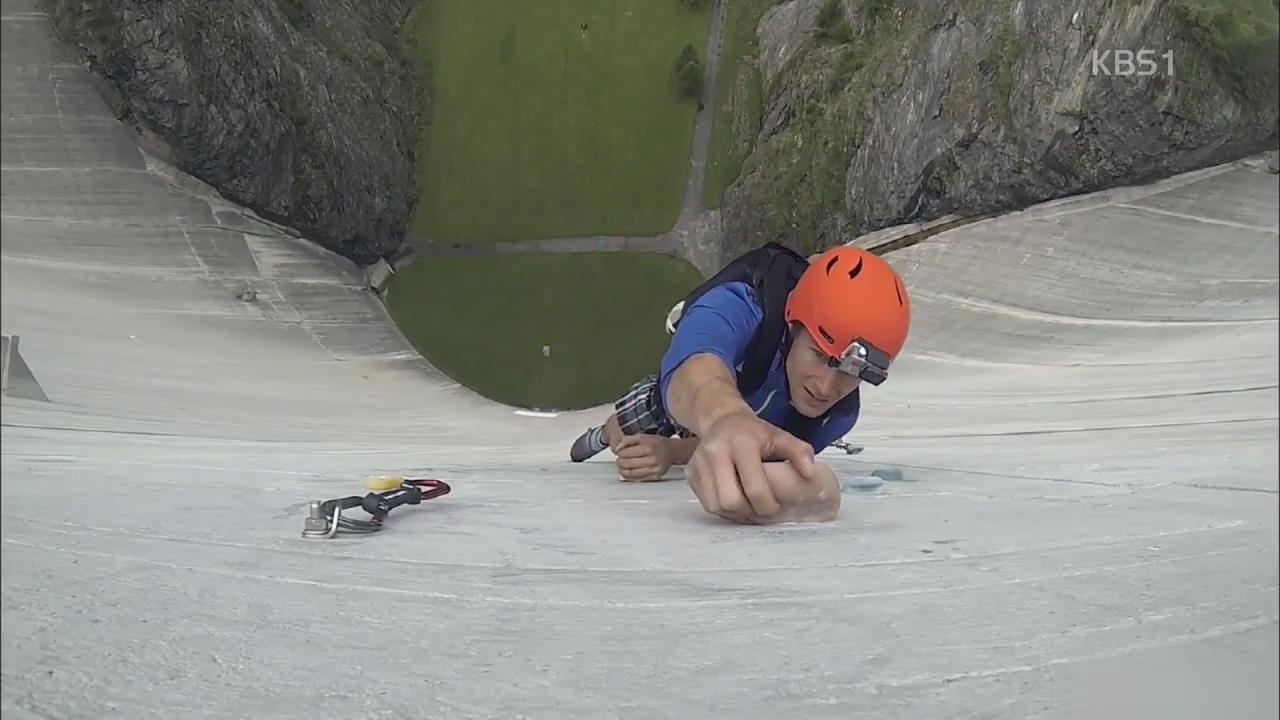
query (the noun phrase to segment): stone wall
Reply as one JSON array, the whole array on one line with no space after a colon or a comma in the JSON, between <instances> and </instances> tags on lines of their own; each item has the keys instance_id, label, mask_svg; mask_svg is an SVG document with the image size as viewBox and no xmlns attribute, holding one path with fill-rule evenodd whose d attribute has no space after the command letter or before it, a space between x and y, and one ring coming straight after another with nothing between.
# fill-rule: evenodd
<instances>
[{"instance_id":1,"label":"stone wall","mask_svg":"<svg viewBox=\"0 0 1280 720\"><path fill-rule=\"evenodd\" d=\"M88 68L103 80L104 91L119 116L139 132L147 149L218 189L225 196L363 265L397 250L416 195L415 151L418 120L425 108L412 65L399 50L398 31L412 0L46 0L42 1L60 38L77 47Z\"/></svg>"}]
</instances>

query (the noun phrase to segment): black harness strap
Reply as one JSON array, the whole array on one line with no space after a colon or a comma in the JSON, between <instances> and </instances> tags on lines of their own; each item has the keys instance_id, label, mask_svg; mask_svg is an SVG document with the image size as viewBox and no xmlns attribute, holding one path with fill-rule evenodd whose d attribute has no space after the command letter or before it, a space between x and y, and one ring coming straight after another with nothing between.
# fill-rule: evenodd
<instances>
[{"instance_id":1,"label":"black harness strap","mask_svg":"<svg viewBox=\"0 0 1280 720\"><path fill-rule=\"evenodd\" d=\"M731 282L742 282L748 284L756 300L761 306L763 317L747 346L741 369L737 374L737 387L744 398L762 385L771 368L772 362L779 348L786 349L790 341L785 318L785 304L790 292L809 264L806 259L790 249L775 242L770 242L761 247L746 252L725 266L722 270L689 293L683 301L686 311L702 295L713 288Z\"/></svg>"},{"instance_id":2,"label":"black harness strap","mask_svg":"<svg viewBox=\"0 0 1280 720\"><path fill-rule=\"evenodd\" d=\"M772 367L773 360L780 350L784 360L793 340L784 314L787 298L809 264L807 259L781 244L769 242L736 258L715 275L690 292L684 299L684 310L689 309L700 296L717 286L731 282L742 282L748 284L763 313L763 319L748 342L741 368L737 374L737 387L742 397L747 397L762 386ZM800 438L812 437L827 416L807 418L791 408L781 428ZM843 412L857 408L861 400L856 389L826 413Z\"/></svg>"}]
</instances>

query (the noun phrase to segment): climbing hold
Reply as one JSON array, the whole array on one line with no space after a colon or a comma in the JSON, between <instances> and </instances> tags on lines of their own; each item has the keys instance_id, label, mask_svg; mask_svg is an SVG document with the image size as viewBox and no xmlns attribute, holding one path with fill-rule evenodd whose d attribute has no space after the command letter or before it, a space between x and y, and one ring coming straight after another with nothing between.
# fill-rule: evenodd
<instances>
[{"instance_id":1,"label":"climbing hold","mask_svg":"<svg viewBox=\"0 0 1280 720\"><path fill-rule=\"evenodd\" d=\"M845 478L842 484L842 490L846 492L863 491L869 491L877 489L883 485L884 480L880 477L863 475L856 475Z\"/></svg>"},{"instance_id":2,"label":"climbing hold","mask_svg":"<svg viewBox=\"0 0 1280 720\"><path fill-rule=\"evenodd\" d=\"M891 482L899 482L903 481L904 477L902 470L895 468L876 469L871 474L876 477L880 478L884 481Z\"/></svg>"}]
</instances>

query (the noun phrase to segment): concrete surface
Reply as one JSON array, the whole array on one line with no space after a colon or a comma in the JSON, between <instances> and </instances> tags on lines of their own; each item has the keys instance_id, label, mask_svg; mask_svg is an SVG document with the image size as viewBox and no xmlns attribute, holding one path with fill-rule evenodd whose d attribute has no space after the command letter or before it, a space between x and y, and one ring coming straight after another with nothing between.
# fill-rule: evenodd
<instances>
[{"instance_id":1,"label":"concrete surface","mask_svg":"<svg viewBox=\"0 0 1280 720\"><path fill-rule=\"evenodd\" d=\"M1277 706L1277 179L1257 163L1232 165L1133 193L1062 202L947 232L892 255L915 294L915 334L890 383L867 393L858 456L824 455L843 473L901 466L908 479L848 498L840 521L819 526L735 527L702 515L684 483L618 484L606 456L578 466L565 459L571 438L599 412L532 418L475 397L416 358L353 267L177 185L151 169L28 0L3 2L3 333L16 333L51 402L3 399L3 718L777 718L791 712L807 718L1275 718ZM313 542L299 538L308 501L358 492L369 475L415 473L451 481L452 495L397 512L381 535Z\"/></svg>"}]
</instances>

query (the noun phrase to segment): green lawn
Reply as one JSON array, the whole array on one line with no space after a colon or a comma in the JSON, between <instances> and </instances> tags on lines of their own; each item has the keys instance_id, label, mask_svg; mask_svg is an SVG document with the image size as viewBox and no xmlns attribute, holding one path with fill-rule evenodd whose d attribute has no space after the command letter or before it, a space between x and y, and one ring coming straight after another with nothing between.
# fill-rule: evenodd
<instances>
[{"instance_id":1,"label":"green lawn","mask_svg":"<svg viewBox=\"0 0 1280 720\"><path fill-rule=\"evenodd\" d=\"M613 401L634 382L655 369L668 340L663 321L672 305L703 280L694 268L682 260L658 254L607 253L566 253L447 258L425 257L395 274L388 293L389 310L406 337L433 365L482 395L513 405L546 409L576 409ZM549 357L543 355L543 344L551 346Z\"/></svg>"},{"instance_id":2,"label":"green lawn","mask_svg":"<svg viewBox=\"0 0 1280 720\"><path fill-rule=\"evenodd\" d=\"M762 80L756 67L750 63L742 63L743 59L755 55L758 45L756 28L763 13L776 4L776 0L732 0L726 8L725 32L720 61L716 92L715 116L703 190L703 206L709 208L720 208L725 191L739 175L747 153L733 151L733 129L735 120L734 87L739 82L746 82L745 106L736 110L747 123L749 137L754 137L760 125L762 111Z\"/></svg>"},{"instance_id":3,"label":"green lawn","mask_svg":"<svg viewBox=\"0 0 1280 720\"><path fill-rule=\"evenodd\" d=\"M691 11L679 0L431 0L419 6L412 21L413 42L429 74L431 112L421 137L418 176L421 192L410 227L415 233L441 241L461 243L585 235L655 235L670 229L678 216L687 169L695 102L679 98L673 67L682 47L691 43L704 61L709 11Z\"/></svg>"},{"instance_id":4,"label":"green lawn","mask_svg":"<svg viewBox=\"0 0 1280 720\"><path fill-rule=\"evenodd\" d=\"M1176 0L1170 5L1190 33L1190 37L1207 52L1209 60L1217 65L1239 96L1251 103L1274 105L1280 90L1280 82L1276 70L1280 57L1280 42L1277 37L1280 29L1274 0ZM1172 60L1176 74L1178 58ZM1166 62L1162 57L1156 62Z\"/></svg>"}]
</instances>

